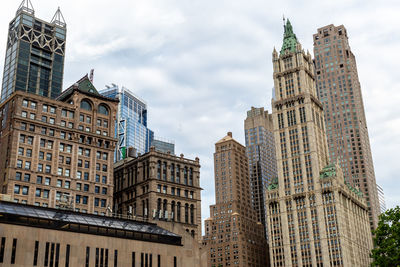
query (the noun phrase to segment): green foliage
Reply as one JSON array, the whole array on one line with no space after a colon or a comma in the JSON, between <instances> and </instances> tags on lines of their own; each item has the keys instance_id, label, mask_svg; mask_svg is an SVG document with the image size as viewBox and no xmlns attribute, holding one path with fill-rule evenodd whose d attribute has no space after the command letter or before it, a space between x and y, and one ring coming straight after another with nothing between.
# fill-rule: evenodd
<instances>
[{"instance_id":1,"label":"green foliage","mask_svg":"<svg viewBox=\"0 0 400 267\"><path fill-rule=\"evenodd\" d=\"M378 266L382 267L391 266L400 266L400 207L399 206L388 210L384 213L379 216L379 221L377 229L372 232L375 234L374 241L375 248L372 250L371 257L373 260L372 266Z\"/></svg>"}]
</instances>

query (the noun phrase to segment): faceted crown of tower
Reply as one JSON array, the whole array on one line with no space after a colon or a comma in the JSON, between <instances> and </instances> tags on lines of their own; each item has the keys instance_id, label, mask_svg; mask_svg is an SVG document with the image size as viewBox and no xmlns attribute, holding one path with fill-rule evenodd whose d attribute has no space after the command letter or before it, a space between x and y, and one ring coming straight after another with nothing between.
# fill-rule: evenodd
<instances>
[{"instance_id":1,"label":"faceted crown of tower","mask_svg":"<svg viewBox=\"0 0 400 267\"><path fill-rule=\"evenodd\" d=\"M296 48L296 46L298 42L296 35L294 34L292 26L288 18L286 21L286 23L284 26L284 35L283 44L281 49L280 54L284 54L285 51L288 50L291 52L294 52Z\"/></svg>"}]
</instances>

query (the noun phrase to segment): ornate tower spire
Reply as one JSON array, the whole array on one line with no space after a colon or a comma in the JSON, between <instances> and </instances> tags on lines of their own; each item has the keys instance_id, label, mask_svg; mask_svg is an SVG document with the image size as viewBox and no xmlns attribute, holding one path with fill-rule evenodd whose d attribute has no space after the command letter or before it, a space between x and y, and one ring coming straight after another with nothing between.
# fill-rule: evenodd
<instances>
[{"instance_id":1,"label":"ornate tower spire","mask_svg":"<svg viewBox=\"0 0 400 267\"><path fill-rule=\"evenodd\" d=\"M16 14L17 14L22 11L26 12L32 15L34 15L34 9L30 0L23 0L17 10Z\"/></svg>"},{"instance_id":2,"label":"ornate tower spire","mask_svg":"<svg viewBox=\"0 0 400 267\"><path fill-rule=\"evenodd\" d=\"M296 35L294 34L292 26L288 18L286 21L286 23L284 26L284 35L283 44L281 49L280 54L282 54L287 50L293 52L296 50L296 46L298 42Z\"/></svg>"}]
</instances>

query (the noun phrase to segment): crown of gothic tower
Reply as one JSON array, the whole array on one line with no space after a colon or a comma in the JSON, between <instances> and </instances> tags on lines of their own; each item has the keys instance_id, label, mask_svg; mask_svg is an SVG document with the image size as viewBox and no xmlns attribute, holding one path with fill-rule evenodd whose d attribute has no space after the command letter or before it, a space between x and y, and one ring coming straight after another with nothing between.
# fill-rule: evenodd
<instances>
[{"instance_id":1,"label":"crown of gothic tower","mask_svg":"<svg viewBox=\"0 0 400 267\"><path fill-rule=\"evenodd\" d=\"M294 34L292 26L289 20L288 18L285 25L284 26L284 35L283 44L281 49L280 54L284 54L285 51L288 50L291 52L293 52L296 50L296 46L298 42L296 35Z\"/></svg>"}]
</instances>

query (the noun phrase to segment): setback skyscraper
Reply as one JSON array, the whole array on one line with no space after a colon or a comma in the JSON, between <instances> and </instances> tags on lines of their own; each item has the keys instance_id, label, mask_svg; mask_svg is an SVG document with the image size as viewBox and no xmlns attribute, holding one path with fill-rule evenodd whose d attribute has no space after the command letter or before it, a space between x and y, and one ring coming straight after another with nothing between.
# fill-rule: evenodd
<instances>
[{"instance_id":1,"label":"setback skyscraper","mask_svg":"<svg viewBox=\"0 0 400 267\"><path fill-rule=\"evenodd\" d=\"M203 238L203 244L206 248L208 267L229 266L256 266L254 267L268 266L267 255L268 250L264 232L264 228L260 221L258 223L256 213L251 207L251 203L250 182L248 172L248 166L245 147L232 138L232 134L230 131L227 136L222 139L215 144L214 162L215 180L215 190L216 204L210 207L210 218L205 220L205 235Z\"/></svg>"},{"instance_id":2,"label":"setback skyscraper","mask_svg":"<svg viewBox=\"0 0 400 267\"><path fill-rule=\"evenodd\" d=\"M372 240L369 228L367 206L361 192L345 183L342 171L339 165L332 164L328 165L328 153L324 125L323 107L317 97L315 86L314 67L310 53L305 53L297 39L288 19L285 26L283 45L279 55L275 48L273 54L273 62L275 93L272 103L274 132L276 144L276 152L278 171L278 179L269 185L267 203L268 230L271 264L275 266L366 266L370 264L369 255L372 244Z\"/></svg>"},{"instance_id":3,"label":"setback skyscraper","mask_svg":"<svg viewBox=\"0 0 400 267\"><path fill-rule=\"evenodd\" d=\"M251 110L247 111L247 117L244 122L245 136L247 157L248 157L250 181L251 185L252 203L257 215L257 219L266 227L265 208L265 191L273 178L277 177L276 161L275 146L272 121L272 114L270 114L262 108L258 108L252 107Z\"/></svg>"},{"instance_id":4,"label":"setback skyscraper","mask_svg":"<svg viewBox=\"0 0 400 267\"><path fill-rule=\"evenodd\" d=\"M112 84L112 86L107 86L107 88L100 91L102 95L119 100L117 115L116 136L118 139L117 150L115 160L116 161L120 160L126 157L127 150L129 147L133 147L137 153L143 154L149 151L150 146L154 136L154 132L147 128L147 104L128 89L124 87L118 87L118 85Z\"/></svg>"},{"instance_id":5,"label":"setback skyscraper","mask_svg":"<svg viewBox=\"0 0 400 267\"><path fill-rule=\"evenodd\" d=\"M314 41L314 48L317 92L320 100L324 107L327 138L330 158L331 162L338 162L342 168L346 179L349 182L355 187L360 188L366 197L369 213L370 225L372 229L376 228L380 211L378 194L365 114L360 83L359 81L355 57L351 50L349 45L347 31L343 25L336 27L332 24L318 29L318 33L313 35Z\"/></svg>"},{"instance_id":6,"label":"setback skyscraper","mask_svg":"<svg viewBox=\"0 0 400 267\"><path fill-rule=\"evenodd\" d=\"M8 35L2 85L1 102L3 102L15 91L22 91L47 97L54 99L61 94L63 78L66 36L66 24L59 8L50 23L35 17L35 13L30 0L24 0L18 9L15 18L9 23Z\"/></svg>"}]
</instances>

